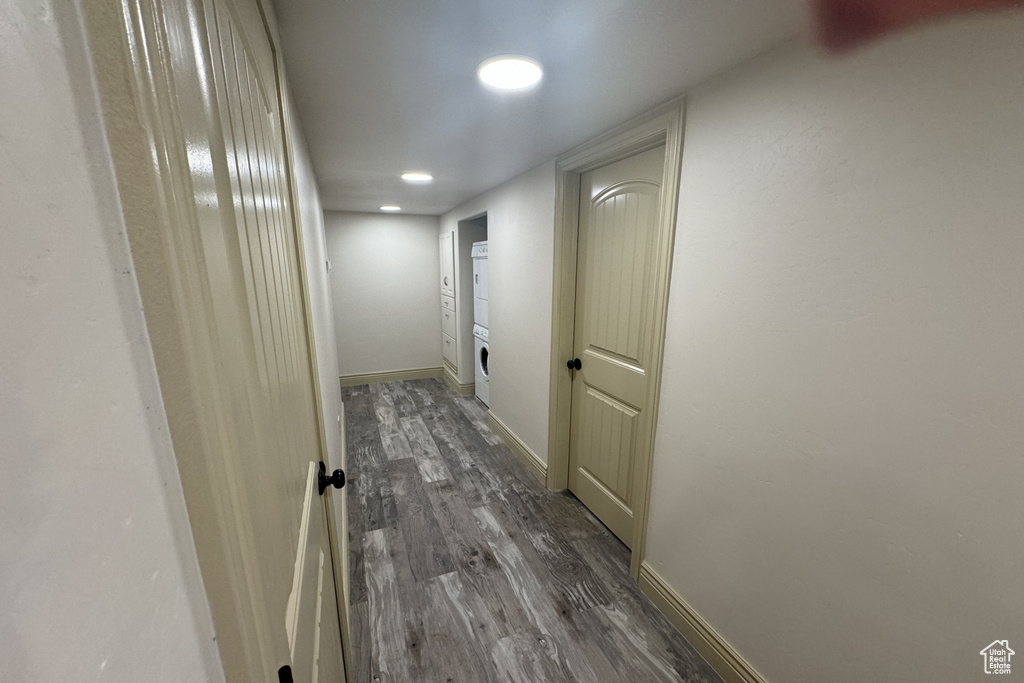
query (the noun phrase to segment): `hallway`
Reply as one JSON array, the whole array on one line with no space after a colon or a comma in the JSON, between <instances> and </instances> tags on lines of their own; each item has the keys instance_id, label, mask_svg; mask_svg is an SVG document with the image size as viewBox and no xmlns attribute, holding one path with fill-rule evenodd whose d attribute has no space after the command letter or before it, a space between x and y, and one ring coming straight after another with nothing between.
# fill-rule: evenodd
<instances>
[{"instance_id":1,"label":"hallway","mask_svg":"<svg viewBox=\"0 0 1024 683\"><path fill-rule=\"evenodd\" d=\"M639 590L628 574L629 551L571 494L547 492L486 425L486 409L473 397L459 397L440 380L427 379L344 388L349 476L348 500L354 681L683 681L701 683L721 680Z\"/></svg>"}]
</instances>

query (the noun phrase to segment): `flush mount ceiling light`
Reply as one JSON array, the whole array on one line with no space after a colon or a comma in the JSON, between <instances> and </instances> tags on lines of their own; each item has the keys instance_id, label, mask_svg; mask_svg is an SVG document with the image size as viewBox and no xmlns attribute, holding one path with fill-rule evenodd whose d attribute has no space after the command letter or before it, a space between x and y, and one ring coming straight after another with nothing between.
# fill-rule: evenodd
<instances>
[{"instance_id":1,"label":"flush mount ceiling light","mask_svg":"<svg viewBox=\"0 0 1024 683\"><path fill-rule=\"evenodd\" d=\"M544 75L540 64L534 60L527 57L515 55L501 55L489 59L480 64L477 71L479 79L489 87L500 90L522 90L537 84Z\"/></svg>"},{"instance_id":2,"label":"flush mount ceiling light","mask_svg":"<svg viewBox=\"0 0 1024 683\"><path fill-rule=\"evenodd\" d=\"M429 173L421 172L406 172L401 175L401 177L404 181L412 183L430 183L434 178Z\"/></svg>"},{"instance_id":3,"label":"flush mount ceiling light","mask_svg":"<svg viewBox=\"0 0 1024 683\"><path fill-rule=\"evenodd\" d=\"M393 205L385 205L380 207L380 210L386 212L397 212L401 211L401 207Z\"/></svg>"}]
</instances>

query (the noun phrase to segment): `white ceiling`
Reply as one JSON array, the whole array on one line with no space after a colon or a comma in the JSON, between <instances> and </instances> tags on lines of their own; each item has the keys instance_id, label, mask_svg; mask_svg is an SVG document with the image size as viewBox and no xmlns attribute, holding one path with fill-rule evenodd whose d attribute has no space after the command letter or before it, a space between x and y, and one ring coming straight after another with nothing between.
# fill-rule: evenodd
<instances>
[{"instance_id":1,"label":"white ceiling","mask_svg":"<svg viewBox=\"0 0 1024 683\"><path fill-rule=\"evenodd\" d=\"M405 213L437 215L557 155L800 32L802 0L275 0L286 67L326 209L376 212L382 204L399 204ZM484 88L476 79L476 68L483 59L502 53L525 54L541 62L546 74L538 88L518 94L499 94ZM399 180L400 172L420 169L434 174L434 183L417 187Z\"/></svg>"}]
</instances>

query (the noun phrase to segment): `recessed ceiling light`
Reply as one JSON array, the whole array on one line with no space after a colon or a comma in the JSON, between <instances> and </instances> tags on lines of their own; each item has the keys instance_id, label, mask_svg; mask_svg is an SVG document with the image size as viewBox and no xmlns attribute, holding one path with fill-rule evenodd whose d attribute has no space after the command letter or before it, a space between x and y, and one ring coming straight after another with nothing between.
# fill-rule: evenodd
<instances>
[{"instance_id":1,"label":"recessed ceiling light","mask_svg":"<svg viewBox=\"0 0 1024 683\"><path fill-rule=\"evenodd\" d=\"M393 205L385 205L380 207L380 210L386 212L397 212L401 211L401 207Z\"/></svg>"},{"instance_id":2,"label":"recessed ceiling light","mask_svg":"<svg viewBox=\"0 0 1024 683\"><path fill-rule=\"evenodd\" d=\"M401 175L401 178L406 181L412 183L427 183L432 181L433 177L429 173L419 172L406 172Z\"/></svg>"},{"instance_id":3,"label":"recessed ceiling light","mask_svg":"<svg viewBox=\"0 0 1024 683\"><path fill-rule=\"evenodd\" d=\"M493 88L503 90L520 90L528 88L539 82L543 76L543 72L539 63L527 57L512 55L502 55L485 60L478 68L478 76L483 83Z\"/></svg>"}]
</instances>

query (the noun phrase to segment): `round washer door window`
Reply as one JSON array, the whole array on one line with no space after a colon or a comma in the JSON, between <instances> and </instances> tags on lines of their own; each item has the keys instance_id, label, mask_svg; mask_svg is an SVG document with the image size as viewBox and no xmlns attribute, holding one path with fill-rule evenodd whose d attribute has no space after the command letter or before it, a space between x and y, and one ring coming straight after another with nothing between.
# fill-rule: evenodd
<instances>
[{"instance_id":1,"label":"round washer door window","mask_svg":"<svg viewBox=\"0 0 1024 683\"><path fill-rule=\"evenodd\" d=\"M480 350L479 357L479 364L482 372L485 377L489 376L488 363L488 358L489 354L487 346L482 346Z\"/></svg>"}]
</instances>

